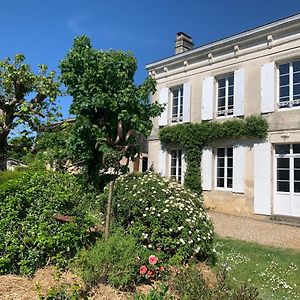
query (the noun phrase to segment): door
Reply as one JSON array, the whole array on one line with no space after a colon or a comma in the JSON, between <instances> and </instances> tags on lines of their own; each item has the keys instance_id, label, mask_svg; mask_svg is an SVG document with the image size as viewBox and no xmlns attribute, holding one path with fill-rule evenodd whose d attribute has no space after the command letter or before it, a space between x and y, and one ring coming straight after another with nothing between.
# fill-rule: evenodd
<instances>
[{"instance_id":1,"label":"door","mask_svg":"<svg viewBox=\"0 0 300 300\"><path fill-rule=\"evenodd\" d=\"M273 212L274 214L298 217L300 217L300 144L284 144L282 145L275 145L275 187L274 208Z\"/></svg>"}]
</instances>

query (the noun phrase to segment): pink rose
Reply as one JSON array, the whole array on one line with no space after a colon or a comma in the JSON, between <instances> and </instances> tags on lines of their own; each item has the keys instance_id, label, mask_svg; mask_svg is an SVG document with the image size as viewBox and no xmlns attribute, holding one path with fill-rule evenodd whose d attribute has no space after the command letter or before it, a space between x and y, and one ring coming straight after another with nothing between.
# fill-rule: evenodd
<instances>
[{"instance_id":1,"label":"pink rose","mask_svg":"<svg viewBox=\"0 0 300 300\"><path fill-rule=\"evenodd\" d=\"M152 276L154 273L154 271L148 271L147 274L147 276Z\"/></svg>"},{"instance_id":2,"label":"pink rose","mask_svg":"<svg viewBox=\"0 0 300 300\"><path fill-rule=\"evenodd\" d=\"M150 255L149 258L149 262L151 265L155 265L158 261L158 258L154 255Z\"/></svg>"},{"instance_id":3,"label":"pink rose","mask_svg":"<svg viewBox=\"0 0 300 300\"><path fill-rule=\"evenodd\" d=\"M148 270L146 266L144 266L144 265L140 267L139 271L141 275L145 275L146 274Z\"/></svg>"}]
</instances>

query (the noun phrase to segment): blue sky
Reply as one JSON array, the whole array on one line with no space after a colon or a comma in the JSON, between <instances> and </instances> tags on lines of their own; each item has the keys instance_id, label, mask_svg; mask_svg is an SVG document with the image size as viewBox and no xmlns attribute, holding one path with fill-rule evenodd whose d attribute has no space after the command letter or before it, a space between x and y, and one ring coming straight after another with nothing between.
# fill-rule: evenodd
<instances>
[{"instance_id":1,"label":"blue sky","mask_svg":"<svg viewBox=\"0 0 300 300\"><path fill-rule=\"evenodd\" d=\"M0 59L19 53L25 54L27 61L34 69L37 64L46 64L52 69L58 70L57 66L72 45L74 37L86 33L91 39L93 46L100 49L120 49L133 52L138 60L138 68L135 79L138 84L147 76L145 65L151 62L173 55L176 32L183 31L192 36L196 47L242 31L300 12L300 0L281 1L277 0L251 0L246 1L228 0L212 0L208 1L194 0L154 0L150 1L142 0L101 0L51 0L47 1L35 0L16 0L14 1L2 1L1 5L0 22L1 38L0 47ZM64 116L68 116L68 109L71 99L67 97L60 100Z\"/></svg>"}]
</instances>

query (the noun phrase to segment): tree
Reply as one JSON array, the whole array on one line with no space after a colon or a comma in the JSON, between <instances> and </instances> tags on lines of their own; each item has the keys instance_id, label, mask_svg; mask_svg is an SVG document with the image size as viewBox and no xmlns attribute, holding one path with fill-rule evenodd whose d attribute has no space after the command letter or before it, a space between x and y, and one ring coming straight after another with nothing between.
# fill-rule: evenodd
<instances>
[{"instance_id":1,"label":"tree","mask_svg":"<svg viewBox=\"0 0 300 300\"><path fill-rule=\"evenodd\" d=\"M8 139L9 134L18 126L22 125L22 134L38 130L39 126L48 121L52 121L59 114L55 105L55 99L60 93L59 88L60 84L55 78L55 71L48 72L47 65L39 65L39 74L34 74L29 65L25 63L25 57L21 54L17 54L13 60L9 58L0 61L0 151L3 160L7 151Z\"/></svg>"},{"instance_id":2,"label":"tree","mask_svg":"<svg viewBox=\"0 0 300 300\"><path fill-rule=\"evenodd\" d=\"M93 49L87 35L75 38L73 47L60 64L62 81L67 88L67 92L74 98L70 111L76 118L70 144L74 159L83 161L87 172L88 178L93 180L98 177L99 171L103 166L103 154L113 151L111 145L117 138L117 128L121 120L123 132L134 130L147 137L151 133L152 123L151 118L158 116L163 111L163 107L157 103L150 104L148 100L149 94L154 94L156 84L154 79L149 77L138 87L134 82L134 76L137 66L136 60L132 54L113 50L105 51ZM127 148L125 155L133 155Z\"/></svg>"},{"instance_id":3,"label":"tree","mask_svg":"<svg viewBox=\"0 0 300 300\"><path fill-rule=\"evenodd\" d=\"M8 143L7 154L9 158L13 158L22 161L27 162L26 160L27 156L31 154L34 144L34 136L21 135L11 138L8 139Z\"/></svg>"}]
</instances>

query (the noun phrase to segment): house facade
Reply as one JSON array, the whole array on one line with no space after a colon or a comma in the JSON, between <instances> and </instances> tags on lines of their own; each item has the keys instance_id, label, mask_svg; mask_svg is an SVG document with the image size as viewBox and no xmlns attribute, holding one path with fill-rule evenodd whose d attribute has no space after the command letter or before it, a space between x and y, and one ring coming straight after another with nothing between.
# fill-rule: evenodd
<instances>
[{"instance_id":1,"label":"house facade","mask_svg":"<svg viewBox=\"0 0 300 300\"><path fill-rule=\"evenodd\" d=\"M218 211L242 215L273 215L293 217L300 217L300 14L298 14L194 49L191 37L181 32L177 34L175 47L176 55L147 65L147 69L157 82L157 91L152 99L166 105L164 113L153 121L154 125L148 146L148 164L163 175L184 183L185 166L184 150L175 145L171 146L162 145L158 139L159 128L180 123L211 121L220 122L235 118L243 118L253 115L260 115L267 120L269 126L267 139L262 140L256 139L224 140L204 148L201 161L202 184L206 206L214 208Z\"/></svg>"}]
</instances>

